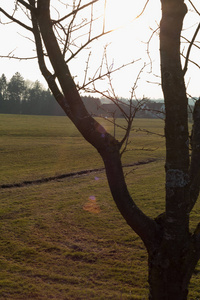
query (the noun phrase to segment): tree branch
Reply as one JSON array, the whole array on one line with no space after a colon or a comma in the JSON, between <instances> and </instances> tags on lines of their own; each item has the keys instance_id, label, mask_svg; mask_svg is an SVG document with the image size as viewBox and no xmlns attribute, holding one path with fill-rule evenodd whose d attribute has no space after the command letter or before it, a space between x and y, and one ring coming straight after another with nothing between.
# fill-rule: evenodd
<instances>
[{"instance_id":1,"label":"tree branch","mask_svg":"<svg viewBox=\"0 0 200 300\"><path fill-rule=\"evenodd\" d=\"M98 0L94 0L74 10L70 13L63 17L58 20L52 20L53 25L54 24L62 22L62 21L71 16L75 14L85 8L95 3L96 2L100 1Z\"/></svg>"},{"instance_id":2,"label":"tree branch","mask_svg":"<svg viewBox=\"0 0 200 300\"><path fill-rule=\"evenodd\" d=\"M89 44L101 37L112 32L114 30L108 30L110 31L103 32L100 34L92 38L85 43L80 47L79 48L76 52L71 55L70 58L67 59L66 63L67 63L72 59L81 51L86 48Z\"/></svg>"},{"instance_id":3,"label":"tree branch","mask_svg":"<svg viewBox=\"0 0 200 300\"><path fill-rule=\"evenodd\" d=\"M35 40L37 54L39 67L42 74L46 80L46 83L47 81L49 87L55 98L62 108L63 108L64 97L57 85L55 81L55 77L48 69L45 62L43 48L40 32L38 25L38 22L34 10L31 11L31 16L33 27L33 32ZM33 6L34 4L34 0L29 0L29 1ZM64 108L67 109L67 108L68 107Z\"/></svg>"},{"instance_id":4,"label":"tree branch","mask_svg":"<svg viewBox=\"0 0 200 300\"><path fill-rule=\"evenodd\" d=\"M9 14L3 9L0 7L0 12L1 12L8 18L19 25L32 32L33 31L32 28L23 23Z\"/></svg>"},{"instance_id":5,"label":"tree branch","mask_svg":"<svg viewBox=\"0 0 200 300\"><path fill-rule=\"evenodd\" d=\"M200 23L199 23L196 29L192 39L189 45L186 57L184 69L183 67L183 73L185 76L185 74L187 70L188 65L189 57L191 50L193 44L198 33L200 29Z\"/></svg>"},{"instance_id":6,"label":"tree branch","mask_svg":"<svg viewBox=\"0 0 200 300\"><path fill-rule=\"evenodd\" d=\"M200 13L195 6L191 0L188 0L191 5L194 9L199 16L200 14Z\"/></svg>"},{"instance_id":7,"label":"tree branch","mask_svg":"<svg viewBox=\"0 0 200 300\"><path fill-rule=\"evenodd\" d=\"M16 1L20 3L28 9L28 10L32 11L36 11L36 8L33 6L27 3L23 0L18 0Z\"/></svg>"},{"instance_id":8,"label":"tree branch","mask_svg":"<svg viewBox=\"0 0 200 300\"><path fill-rule=\"evenodd\" d=\"M17 57L13 55L7 54L9 55L0 55L0 58L2 58L15 59L21 61L22 60L26 60L37 59L38 57L37 56L31 57Z\"/></svg>"},{"instance_id":9,"label":"tree branch","mask_svg":"<svg viewBox=\"0 0 200 300\"><path fill-rule=\"evenodd\" d=\"M194 61L189 59L188 60L189 62L193 64L198 68L200 69L200 65ZM186 55L185 57L183 54L180 55L186 59Z\"/></svg>"},{"instance_id":10,"label":"tree branch","mask_svg":"<svg viewBox=\"0 0 200 300\"><path fill-rule=\"evenodd\" d=\"M149 2L149 0L147 0L141 12L135 19L138 19L144 12Z\"/></svg>"}]
</instances>

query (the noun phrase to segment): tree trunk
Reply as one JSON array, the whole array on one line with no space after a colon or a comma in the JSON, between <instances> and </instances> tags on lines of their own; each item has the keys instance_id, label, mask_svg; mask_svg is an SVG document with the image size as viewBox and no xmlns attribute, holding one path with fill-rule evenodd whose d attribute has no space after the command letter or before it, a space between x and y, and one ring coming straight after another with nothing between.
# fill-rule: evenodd
<instances>
[{"instance_id":1,"label":"tree trunk","mask_svg":"<svg viewBox=\"0 0 200 300\"><path fill-rule=\"evenodd\" d=\"M188 293L188 286L196 265L199 259L199 246L200 242L199 235L199 229L192 235L188 236L184 243L181 238L174 238L174 240L168 238L164 238L160 244L154 252L150 252L149 255L148 266L149 264L149 300L186 300ZM160 226L164 229L163 225Z\"/></svg>"},{"instance_id":2,"label":"tree trunk","mask_svg":"<svg viewBox=\"0 0 200 300\"><path fill-rule=\"evenodd\" d=\"M37 47L40 69L41 68L52 92L65 112L85 139L93 146L94 146L101 156L104 162L108 181L113 198L120 212L131 228L141 237L147 248L153 247L152 245L155 243L158 229L158 227L155 221L147 216L137 207L129 193L126 184L121 163L120 148L120 143L112 136L93 118L89 114L86 109L76 88L75 84L68 68L65 62L54 33L50 16L50 0L40 0L38 3L37 17L33 14L32 18L35 37L36 41L38 38ZM60 85L63 94L59 93L58 87L56 86L54 81L50 82L48 78L52 77L48 73L44 64L43 51L38 48L41 48L41 37L46 48L48 56ZM34 22L35 18L37 22Z\"/></svg>"},{"instance_id":3,"label":"tree trunk","mask_svg":"<svg viewBox=\"0 0 200 300\"><path fill-rule=\"evenodd\" d=\"M184 274L182 274L182 260L179 259L178 261L167 258L166 253L164 258L162 253L157 252L154 257L149 258L149 289L150 293L149 298L151 300L186 300L188 293L188 288L187 283L184 283ZM174 253L170 251L169 255L172 257Z\"/></svg>"},{"instance_id":4,"label":"tree trunk","mask_svg":"<svg viewBox=\"0 0 200 300\"><path fill-rule=\"evenodd\" d=\"M189 215L188 210L190 197L189 194L189 135L188 130L187 107L188 104L184 79L184 75L181 64L180 55L180 39L184 17L187 12L187 8L183 0L161 0L162 6L162 18L160 26L160 45L161 65L162 87L164 96L166 113L165 127L166 147L166 211L163 222L163 239L157 251L149 256L149 271L150 299L168 300L183 300L187 299L189 281L194 268L189 268L189 274L187 269L190 259L190 245L192 244L189 232Z\"/></svg>"}]
</instances>

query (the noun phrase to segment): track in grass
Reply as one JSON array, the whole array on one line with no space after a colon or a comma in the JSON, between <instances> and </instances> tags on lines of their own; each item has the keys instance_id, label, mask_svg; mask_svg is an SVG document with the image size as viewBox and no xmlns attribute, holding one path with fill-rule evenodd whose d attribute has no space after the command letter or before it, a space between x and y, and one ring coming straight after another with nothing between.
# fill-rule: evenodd
<instances>
[{"instance_id":1,"label":"track in grass","mask_svg":"<svg viewBox=\"0 0 200 300\"><path fill-rule=\"evenodd\" d=\"M48 177L31 181L24 181L19 183L9 184L4 184L0 185L0 189L7 189L12 188L23 187L29 185L36 185L44 183L51 181L55 181L61 179L70 177L81 176L86 175L91 173L100 172L105 170L105 168L101 167L103 168L99 168L83 170L75 172L72 172L55 176ZM158 159L151 158L151 159L140 161L130 164L124 164L123 167L130 167L147 164L151 163L156 161Z\"/></svg>"}]
</instances>

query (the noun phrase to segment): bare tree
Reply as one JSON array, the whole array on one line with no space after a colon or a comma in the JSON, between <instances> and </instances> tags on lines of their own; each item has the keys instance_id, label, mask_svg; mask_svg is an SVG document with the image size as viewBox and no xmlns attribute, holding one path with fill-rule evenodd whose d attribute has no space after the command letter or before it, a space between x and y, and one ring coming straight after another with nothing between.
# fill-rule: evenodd
<instances>
[{"instance_id":1,"label":"bare tree","mask_svg":"<svg viewBox=\"0 0 200 300\"><path fill-rule=\"evenodd\" d=\"M73 8L69 14L52 20L50 12L50 0L19 0L14 2L24 10L31 20L30 26L15 18L15 14L9 14L0 7L0 11L10 19L22 26L33 34L36 47L39 66L41 71L57 101L85 139L94 146L102 158L105 166L108 183L114 200L121 214L128 224L140 237L146 247L149 257L149 299L159 299L182 300L187 299L189 282L200 255L200 222L193 234L189 229L189 217L192 209L198 198L200 185L200 99L196 102L194 113L194 122L191 140L192 149L191 160L189 154L189 139L187 109L188 102L184 80L184 75L186 71L189 58L188 55L185 69L181 65L180 42L183 21L188 9L183 0L161 0L162 8L162 17L160 25L160 45L162 86L165 102L166 113L165 126L166 150L166 211L155 219L150 218L140 210L129 193L125 180L121 162L121 149L128 135L129 127L123 140L119 141L108 133L86 110L68 67L67 62L72 59L82 50L98 37L107 34L103 23L102 30L97 36L93 37L90 30L87 42L77 49L75 41L70 40L71 33L78 28L84 29L88 22L75 24L75 20L79 11L87 7L91 7L99 0L89 2L82 6L80 0ZM51 64L52 72L49 71L46 62L47 56ZM58 33L58 28L62 30L65 38L61 37ZM91 10L90 29L93 25L93 15ZM69 19L68 25L64 26L62 22ZM71 55L66 55L66 50L70 51Z\"/></svg>"}]
</instances>

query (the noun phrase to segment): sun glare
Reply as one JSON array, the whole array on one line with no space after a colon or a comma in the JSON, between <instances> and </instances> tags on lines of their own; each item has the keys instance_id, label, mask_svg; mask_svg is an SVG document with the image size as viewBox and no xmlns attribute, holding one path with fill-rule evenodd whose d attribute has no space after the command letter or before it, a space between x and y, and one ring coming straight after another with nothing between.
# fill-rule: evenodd
<instances>
[{"instance_id":1,"label":"sun glare","mask_svg":"<svg viewBox=\"0 0 200 300\"><path fill-rule=\"evenodd\" d=\"M105 21L106 29L109 30L114 30L117 28L121 28L126 27L128 26L139 18L139 15L142 19L143 11L145 15L145 19L147 16L144 9L148 10L148 7L147 0L136 1L132 0L117 1L115 0L107 0L105 4ZM155 9L154 11L154 19L156 18Z\"/></svg>"},{"instance_id":2,"label":"sun glare","mask_svg":"<svg viewBox=\"0 0 200 300\"><path fill-rule=\"evenodd\" d=\"M128 43L131 44L131 40L135 45L135 41L147 42L153 30L157 29L160 18L160 7L155 5L155 0L151 1L149 5L146 0L137 1L129 0L120 1L112 0L107 0L105 8L105 30L112 30L113 32L111 36L110 42L116 42L119 44L124 45ZM152 15L152 10L154 6L158 9L154 9ZM140 53L140 47L136 46L138 47L138 53Z\"/></svg>"},{"instance_id":3,"label":"sun glare","mask_svg":"<svg viewBox=\"0 0 200 300\"><path fill-rule=\"evenodd\" d=\"M132 3L134 2L129 0L119 1L114 0L110 0L106 2L105 7L105 20L106 30L110 30L126 26L127 25L136 17L136 15L134 11L135 4Z\"/></svg>"},{"instance_id":4,"label":"sun glare","mask_svg":"<svg viewBox=\"0 0 200 300\"><path fill-rule=\"evenodd\" d=\"M123 89L123 94L130 95L130 87L132 87L136 78L138 73L144 65L149 63L149 57L147 53L148 40L152 34L159 26L161 13L160 6L156 0L149 1L145 0L136 1L132 0L117 1L115 0L107 0L105 7L105 31L112 31L112 33L104 37L103 42L108 44L107 53L109 58L112 63L114 69L119 67L132 61L139 61L139 62L128 68L121 70L117 74L113 74L114 78L113 82L115 83L115 90L118 95L122 94L121 90ZM152 52L151 57L153 60L155 56L159 57L159 51L158 38L156 38L151 41L149 48ZM146 94L144 86L140 83L142 87L141 95ZM157 60L156 67L159 66L159 60ZM150 70L145 69L148 73ZM101 1L105 3L105 0ZM96 54L97 57L98 48ZM120 72L121 76L118 76ZM144 73L142 77L144 78Z\"/></svg>"}]
</instances>

